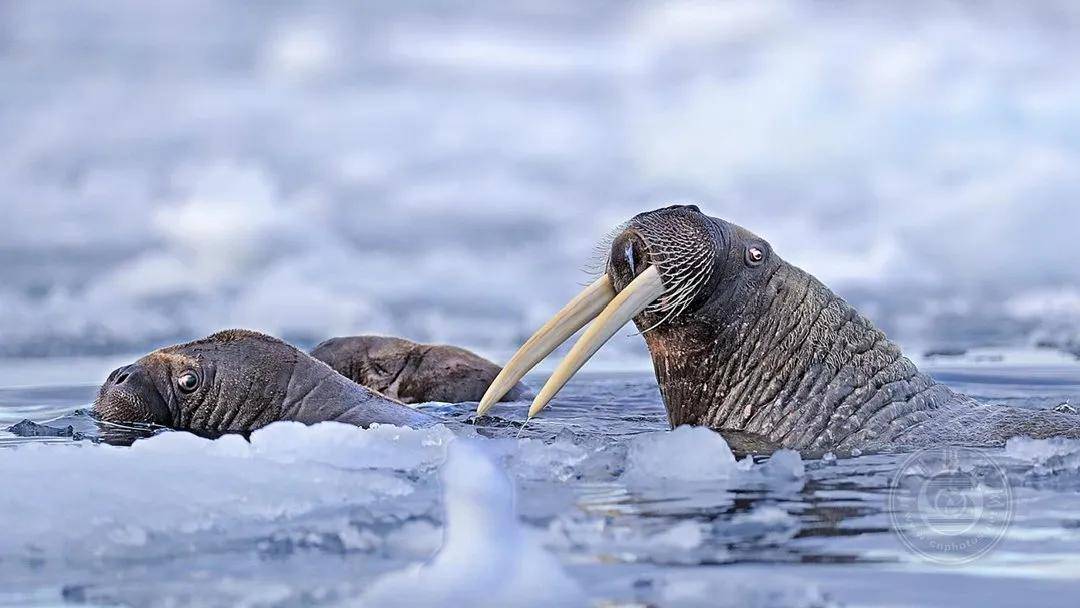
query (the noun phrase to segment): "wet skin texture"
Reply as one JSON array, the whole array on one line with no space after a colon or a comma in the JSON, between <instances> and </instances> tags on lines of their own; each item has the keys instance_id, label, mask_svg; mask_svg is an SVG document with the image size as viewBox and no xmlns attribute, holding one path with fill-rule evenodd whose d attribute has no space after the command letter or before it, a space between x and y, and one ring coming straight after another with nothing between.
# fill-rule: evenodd
<instances>
[{"instance_id":1,"label":"wet skin texture","mask_svg":"<svg viewBox=\"0 0 1080 608\"><path fill-rule=\"evenodd\" d=\"M618 292L650 265L657 265L667 292L634 320L647 342L671 425L696 425L754 433L778 445L807 452L899 449L939 444L997 446L1014 436L1080 438L1080 417L1063 413L981 405L922 374L879 329L810 274L784 261L766 241L743 228L703 214L694 206L675 206L635 216L613 240L607 269Z\"/></svg>"},{"instance_id":2,"label":"wet skin texture","mask_svg":"<svg viewBox=\"0 0 1080 608\"><path fill-rule=\"evenodd\" d=\"M500 370L499 366L467 350L453 346L420 344L400 338L373 336L330 338L311 351L313 357L326 363L341 374L362 385L405 403L419 403L436 402L455 403L479 401ZM516 401L532 398L524 384L519 383L501 400Z\"/></svg>"},{"instance_id":3,"label":"wet skin texture","mask_svg":"<svg viewBox=\"0 0 1080 608\"><path fill-rule=\"evenodd\" d=\"M340 375L326 365L282 341L259 333L242 330L227 330L200 340L157 350L130 365L114 370L100 390L93 409L102 421L143 423L207 434L249 432L277 421L287 420L311 424L326 421L336 421L365 427L375 422L415 427L438 423L437 419L373 392Z\"/></svg>"}]
</instances>

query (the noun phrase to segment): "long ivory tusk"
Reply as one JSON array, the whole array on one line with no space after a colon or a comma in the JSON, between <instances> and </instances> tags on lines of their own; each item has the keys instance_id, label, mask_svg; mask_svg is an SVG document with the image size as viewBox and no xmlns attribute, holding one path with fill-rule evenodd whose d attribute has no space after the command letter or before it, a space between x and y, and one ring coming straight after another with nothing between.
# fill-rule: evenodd
<instances>
[{"instance_id":1,"label":"long ivory tusk","mask_svg":"<svg viewBox=\"0 0 1080 608\"><path fill-rule=\"evenodd\" d=\"M588 360L623 326L646 308L666 291L656 266L650 266L621 291L597 317L549 379L530 407L529 419L539 413Z\"/></svg>"},{"instance_id":2,"label":"long ivory tusk","mask_svg":"<svg viewBox=\"0 0 1080 608\"><path fill-rule=\"evenodd\" d=\"M491 384L477 407L477 415L483 415L521 380L536 365L598 315L615 297L615 291L608 276L604 275L587 287L535 333L514 355Z\"/></svg>"}]
</instances>

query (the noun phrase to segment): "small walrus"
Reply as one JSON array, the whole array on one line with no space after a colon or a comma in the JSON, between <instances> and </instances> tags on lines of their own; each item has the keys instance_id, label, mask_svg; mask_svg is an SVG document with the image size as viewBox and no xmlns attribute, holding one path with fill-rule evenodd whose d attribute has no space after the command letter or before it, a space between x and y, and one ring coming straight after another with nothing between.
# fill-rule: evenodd
<instances>
[{"instance_id":1,"label":"small walrus","mask_svg":"<svg viewBox=\"0 0 1080 608\"><path fill-rule=\"evenodd\" d=\"M416 427L439 423L439 419L411 408L361 386L342 376L326 365L281 340L256 332L244 330L226 330L199 340L156 350L133 363L113 371L102 386L94 405L96 416L106 422L151 424L199 433L240 433L252 431L277 421L295 421L310 424L326 421L335 421L366 427L374 423Z\"/></svg>"},{"instance_id":2,"label":"small walrus","mask_svg":"<svg viewBox=\"0 0 1080 608\"><path fill-rule=\"evenodd\" d=\"M932 445L999 446L1013 436L1080 438L1080 417L1059 412L981 405L922 374L879 329L814 277L783 260L764 239L737 225L702 214L696 206L674 206L634 216L611 242L606 274L589 286L531 338L508 363L479 404L478 413L485 413L519 378L587 323L592 323L534 400L529 415L536 415L595 352L631 319L645 337L671 426L696 425L751 434L777 445L810 453L900 449Z\"/></svg>"},{"instance_id":3,"label":"small walrus","mask_svg":"<svg viewBox=\"0 0 1080 608\"><path fill-rule=\"evenodd\" d=\"M390 397L409 404L435 402L456 403L479 401L488 387L500 371L500 366L465 349L456 346L421 344L400 338L366 335L362 336L332 338L321 343L311 351L311 355L356 382ZM524 385L518 382L501 398L505 401L529 400L533 396Z\"/></svg>"}]
</instances>

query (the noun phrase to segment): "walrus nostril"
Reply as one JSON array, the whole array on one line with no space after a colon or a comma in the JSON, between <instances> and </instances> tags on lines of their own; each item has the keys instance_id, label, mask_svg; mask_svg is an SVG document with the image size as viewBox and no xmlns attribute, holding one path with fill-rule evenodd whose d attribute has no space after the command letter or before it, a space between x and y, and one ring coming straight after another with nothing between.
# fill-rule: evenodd
<instances>
[{"instance_id":1,"label":"walrus nostril","mask_svg":"<svg viewBox=\"0 0 1080 608\"><path fill-rule=\"evenodd\" d=\"M132 365L128 365L115 370L111 375L113 384L118 385L123 384L130 376Z\"/></svg>"},{"instance_id":2,"label":"walrus nostril","mask_svg":"<svg viewBox=\"0 0 1080 608\"><path fill-rule=\"evenodd\" d=\"M652 264L645 244L639 235L633 232L626 232L614 241L609 256L608 272L618 290L627 285L642 272Z\"/></svg>"}]
</instances>

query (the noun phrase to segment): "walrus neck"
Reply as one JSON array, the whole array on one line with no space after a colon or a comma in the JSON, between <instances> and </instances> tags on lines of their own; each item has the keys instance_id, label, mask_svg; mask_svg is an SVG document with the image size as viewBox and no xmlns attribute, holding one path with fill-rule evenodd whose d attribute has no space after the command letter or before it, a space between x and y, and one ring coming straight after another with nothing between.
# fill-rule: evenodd
<instances>
[{"instance_id":1,"label":"walrus neck","mask_svg":"<svg viewBox=\"0 0 1080 608\"><path fill-rule=\"evenodd\" d=\"M829 449L888 442L912 426L928 419L937 408L956 400L956 395L919 372L894 343L843 300L803 270L781 262L760 293L735 312L734 322L720 323L691 319L646 335L671 425L690 424L758 433L782 445L798 449ZM706 307L695 315L715 318L719 313Z\"/></svg>"}]
</instances>

